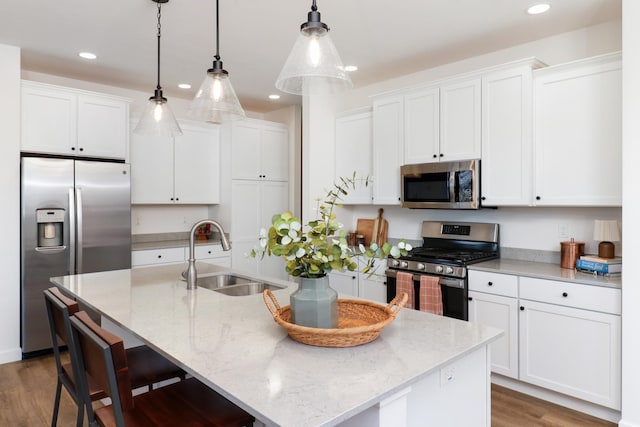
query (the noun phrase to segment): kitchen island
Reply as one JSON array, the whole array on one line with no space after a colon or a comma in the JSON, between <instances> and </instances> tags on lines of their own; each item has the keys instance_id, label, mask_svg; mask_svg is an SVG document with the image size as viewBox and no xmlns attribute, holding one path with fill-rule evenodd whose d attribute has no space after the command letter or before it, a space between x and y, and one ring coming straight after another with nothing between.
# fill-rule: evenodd
<instances>
[{"instance_id":1,"label":"kitchen island","mask_svg":"<svg viewBox=\"0 0 640 427\"><path fill-rule=\"evenodd\" d=\"M489 344L502 334L500 330L411 310L401 310L394 321L370 344L349 348L324 348L305 345L291 340L283 329L274 322L260 294L239 297L226 295L203 288L187 292L185 282L179 279L183 266L169 265L52 278L52 282L87 306L157 350L213 389L256 417L256 425L279 426L451 426L490 426ZM282 305L288 304L289 295L298 287L295 283L268 279L269 283L286 286L273 292ZM229 268L197 263L199 274L226 272Z\"/></svg>"}]
</instances>

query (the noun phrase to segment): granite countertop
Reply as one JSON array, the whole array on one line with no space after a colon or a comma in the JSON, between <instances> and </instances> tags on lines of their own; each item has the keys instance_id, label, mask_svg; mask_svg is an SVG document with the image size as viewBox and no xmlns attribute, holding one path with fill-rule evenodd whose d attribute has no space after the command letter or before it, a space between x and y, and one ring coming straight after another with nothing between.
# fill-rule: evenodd
<instances>
[{"instance_id":1,"label":"granite countertop","mask_svg":"<svg viewBox=\"0 0 640 427\"><path fill-rule=\"evenodd\" d=\"M175 232L173 233L158 233L148 234L132 235L132 251L140 250L161 249L183 247L189 247L189 232ZM213 232L208 236L208 240L196 240L196 245L203 245L220 244L220 240L219 233ZM230 236L226 233L227 238Z\"/></svg>"},{"instance_id":2,"label":"granite countertop","mask_svg":"<svg viewBox=\"0 0 640 427\"><path fill-rule=\"evenodd\" d=\"M494 260L486 261L467 266L469 270L485 271L530 277L544 279L569 282L620 289L622 281L620 276L595 276L588 273L578 272L573 269L569 269L561 268L559 264L542 262L536 262L501 258Z\"/></svg>"},{"instance_id":3,"label":"granite countertop","mask_svg":"<svg viewBox=\"0 0 640 427\"><path fill-rule=\"evenodd\" d=\"M296 426L321 426L334 425L345 420L429 375L444 365L465 356L498 338L503 331L473 323L412 310L401 310L394 321L384 329L376 340L366 345L348 348L326 348L309 346L293 341L273 319L266 307L261 294L239 297L228 296L203 288L187 292L185 281L178 280L183 266L165 265L140 269L130 269L52 278L53 283L72 292L77 298L121 327L125 328L233 402L269 425ZM297 287L294 283L275 279L267 281L287 287L273 292L282 305L288 304L289 296ZM234 271L223 267L198 262L199 274Z\"/></svg>"}]
</instances>

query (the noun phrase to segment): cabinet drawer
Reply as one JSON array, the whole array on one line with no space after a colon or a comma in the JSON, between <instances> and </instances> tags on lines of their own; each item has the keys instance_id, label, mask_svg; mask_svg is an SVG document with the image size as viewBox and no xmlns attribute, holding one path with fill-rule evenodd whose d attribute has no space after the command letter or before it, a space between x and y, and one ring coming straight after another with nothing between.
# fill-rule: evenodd
<instances>
[{"instance_id":1,"label":"cabinet drawer","mask_svg":"<svg viewBox=\"0 0 640 427\"><path fill-rule=\"evenodd\" d=\"M134 267L143 265L147 265L171 263L182 263L185 259L185 250L182 246L177 248L172 248L158 249L134 251L132 253L132 266Z\"/></svg>"},{"instance_id":2,"label":"cabinet drawer","mask_svg":"<svg viewBox=\"0 0 640 427\"><path fill-rule=\"evenodd\" d=\"M195 247L195 259L198 260L210 258L225 257L230 257L230 252L226 251L223 251L221 244L212 244L208 245L199 245ZM189 250L187 247L185 254L187 259L189 255Z\"/></svg>"},{"instance_id":3,"label":"cabinet drawer","mask_svg":"<svg viewBox=\"0 0 640 427\"><path fill-rule=\"evenodd\" d=\"M544 302L578 308L614 314L621 314L621 290L617 289L565 282L539 279L526 277L520 277L520 298L525 299Z\"/></svg>"},{"instance_id":4,"label":"cabinet drawer","mask_svg":"<svg viewBox=\"0 0 640 427\"><path fill-rule=\"evenodd\" d=\"M518 280L517 276L480 271L469 271L469 290L517 298L518 296Z\"/></svg>"}]
</instances>

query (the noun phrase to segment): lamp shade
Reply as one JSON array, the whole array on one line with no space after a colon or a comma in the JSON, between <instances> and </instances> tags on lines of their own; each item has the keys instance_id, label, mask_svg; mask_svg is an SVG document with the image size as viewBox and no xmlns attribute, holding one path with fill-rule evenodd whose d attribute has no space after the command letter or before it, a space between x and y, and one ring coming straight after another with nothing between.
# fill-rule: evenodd
<instances>
[{"instance_id":1,"label":"lamp shade","mask_svg":"<svg viewBox=\"0 0 640 427\"><path fill-rule=\"evenodd\" d=\"M620 241L620 236L618 224L617 220L594 220L594 240L599 241L615 242Z\"/></svg>"},{"instance_id":2,"label":"lamp shade","mask_svg":"<svg viewBox=\"0 0 640 427\"><path fill-rule=\"evenodd\" d=\"M171 136L182 135L182 131L175 117L168 104L166 98L161 97L151 97L148 102L142 115L134 131L135 133L153 136Z\"/></svg>"},{"instance_id":3,"label":"lamp shade","mask_svg":"<svg viewBox=\"0 0 640 427\"><path fill-rule=\"evenodd\" d=\"M328 94L340 92L352 88L352 82L329 35L328 31L320 32L316 31L310 34L301 31L279 75L275 85L280 91L300 95L306 95L316 91Z\"/></svg>"},{"instance_id":4,"label":"lamp shade","mask_svg":"<svg viewBox=\"0 0 640 427\"><path fill-rule=\"evenodd\" d=\"M192 119L214 123L221 123L245 118L245 113L240 103L230 82L227 71L223 70L221 61L215 61L219 63L219 67L214 62L214 68L209 69L205 78L189 107L188 114Z\"/></svg>"}]
</instances>

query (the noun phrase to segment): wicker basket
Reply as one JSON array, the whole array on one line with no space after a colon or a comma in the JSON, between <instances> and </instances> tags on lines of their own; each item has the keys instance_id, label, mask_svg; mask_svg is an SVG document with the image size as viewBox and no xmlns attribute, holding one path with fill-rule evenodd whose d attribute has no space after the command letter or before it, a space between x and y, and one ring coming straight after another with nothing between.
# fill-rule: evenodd
<instances>
[{"instance_id":1,"label":"wicker basket","mask_svg":"<svg viewBox=\"0 0 640 427\"><path fill-rule=\"evenodd\" d=\"M408 297L407 293L400 293L386 306L367 301L350 299L338 299L338 328L325 329L302 326L291 323L291 313L290 306L281 307L273 294L270 290L264 290L263 295L264 301L276 322L286 329L291 338L305 344L326 347L351 347L367 343L376 339L384 327L393 321L398 312L407 302Z\"/></svg>"}]
</instances>

